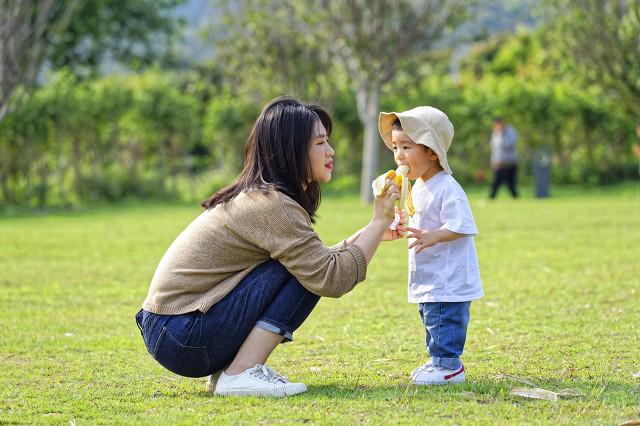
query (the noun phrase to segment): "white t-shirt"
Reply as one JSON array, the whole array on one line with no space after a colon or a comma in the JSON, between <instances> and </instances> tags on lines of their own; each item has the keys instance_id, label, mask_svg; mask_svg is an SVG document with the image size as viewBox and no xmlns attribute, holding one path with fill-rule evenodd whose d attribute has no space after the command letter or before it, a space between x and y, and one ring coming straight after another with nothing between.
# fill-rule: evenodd
<instances>
[{"instance_id":1,"label":"white t-shirt","mask_svg":"<svg viewBox=\"0 0 640 426\"><path fill-rule=\"evenodd\" d=\"M414 249L409 250L409 273L408 282L410 303L436 302L456 302L469 301L483 297L483 291L473 236L478 233L466 194L462 188L452 176L443 171L424 182L418 180L411 190L415 213L409 222L411 227L427 230L445 229L466 235L453 241L439 243L416 254Z\"/></svg>"}]
</instances>

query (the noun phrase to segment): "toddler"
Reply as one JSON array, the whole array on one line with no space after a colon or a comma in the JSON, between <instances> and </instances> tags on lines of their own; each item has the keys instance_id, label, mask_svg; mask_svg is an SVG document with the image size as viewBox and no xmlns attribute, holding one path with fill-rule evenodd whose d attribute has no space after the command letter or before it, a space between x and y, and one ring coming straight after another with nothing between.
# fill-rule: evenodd
<instances>
[{"instance_id":1,"label":"toddler","mask_svg":"<svg viewBox=\"0 0 640 426\"><path fill-rule=\"evenodd\" d=\"M409 226L399 226L400 230L410 239L408 280L409 302L418 304L420 316L426 331L426 345L431 359L412 372L412 383L419 385L424 385L465 382L465 370L460 359L465 344L471 301L484 296L473 238L478 233L466 194L462 188L452 176L446 154L454 135L453 125L443 111L427 106L420 106L404 112L379 113L379 131L387 147L393 150L396 164L409 166L408 178L416 181L411 192L415 214L410 218Z\"/></svg>"}]
</instances>

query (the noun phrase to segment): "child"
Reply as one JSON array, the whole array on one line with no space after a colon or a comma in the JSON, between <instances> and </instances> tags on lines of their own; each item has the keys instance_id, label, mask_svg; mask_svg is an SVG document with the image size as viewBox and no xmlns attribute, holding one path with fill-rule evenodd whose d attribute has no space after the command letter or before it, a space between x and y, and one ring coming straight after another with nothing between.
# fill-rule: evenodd
<instances>
[{"instance_id":1,"label":"child","mask_svg":"<svg viewBox=\"0 0 640 426\"><path fill-rule=\"evenodd\" d=\"M473 236L478 234L466 194L454 178L447 161L446 153L452 141L454 130L452 123L442 111L428 106L421 106L401 113L379 113L379 131L387 147L393 150L395 163L409 166L409 179L415 179L412 196L415 213L411 218L409 227L399 227L411 241L409 247L409 272L408 276L409 302L418 304L420 316L426 330L426 344L432 359L412 372L412 383L419 385L465 382L464 368L460 359L465 343L471 301L482 297L483 293Z\"/></svg>"}]
</instances>

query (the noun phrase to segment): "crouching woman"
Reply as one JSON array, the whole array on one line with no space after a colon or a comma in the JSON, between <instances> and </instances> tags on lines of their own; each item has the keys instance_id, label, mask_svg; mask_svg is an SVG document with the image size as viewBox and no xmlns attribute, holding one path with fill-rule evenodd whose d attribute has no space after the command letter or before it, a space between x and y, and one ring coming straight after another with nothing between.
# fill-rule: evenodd
<instances>
[{"instance_id":1,"label":"crouching woman","mask_svg":"<svg viewBox=\"0 0 640 426\"><path fill-rule=\"evenodd\" d=\"M264 364L279 343L292 340L293 333L307 318L321 297L341 297L365 278L367 266L382 239L395 239L398 235L387 229L394 216L394 201L399 198L398 188L389 181L387 190L375 199L373 217L365 227L335 247L326 247L314 231L313 225L320 200L320 183L331 180L334 152L329 143L331 117L319 106L302 103L290 98L280 98L268 103L257 119L246 142L244 168L234 183L218 192L203 203L204 210L172 243L159 263L141 310L136 316L147 350L160 364L176 374L189 377L209 376L208 389L222 395L285 396L306 392L305 384L291 382Z\"/></svg>"}]
</instances>

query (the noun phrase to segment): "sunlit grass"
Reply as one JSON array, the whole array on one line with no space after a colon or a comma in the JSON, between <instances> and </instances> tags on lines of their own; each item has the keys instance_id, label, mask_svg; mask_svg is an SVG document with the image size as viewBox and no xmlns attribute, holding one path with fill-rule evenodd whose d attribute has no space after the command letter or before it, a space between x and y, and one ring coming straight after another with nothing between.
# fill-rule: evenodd
<instances>
[{"instance_id":1,"label":"sunlit grass","mask_svg":"<svg viewBox=\"0 0 640 426\"><path fill-rule=\"evenodd\" d=\"M640 417L640 356L640 193L635 185L594 190L559 189L551 199L486 200L484 191L471 191L470 197L480 232L476 240L486 297L472 304L472 316L464 359L468 380L465 385L429 388L409 386L409 372L425 360L424 336L415 305L406 303L406 242L384 243L369 268L367 280L342 299L324 299L295 336L295 342L278 348L269 362L275 369L310 386L306 394L282 400L218 398L204 392L204 380L181 378L163 369L148 356L133 320L158 261L173 238L200 211L197 206L159 204L112 207L40 216L28 215L0 217L0 423L117 424L261 423L374 424L616 424ZM333 244L369 221L371 208L361 206L355 197L325 197L317 228L326 244ZM510 395L511 388L528 386L500 375L516 376L549 390L574 389L585 396L552 402L526 399Z\"/></svg>"}]
</instances>

